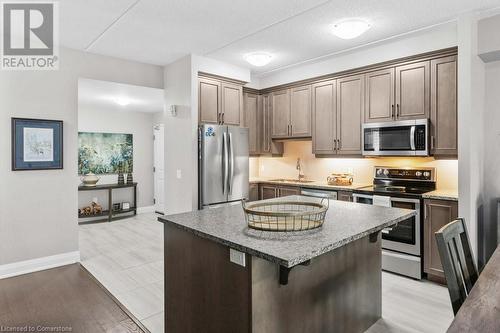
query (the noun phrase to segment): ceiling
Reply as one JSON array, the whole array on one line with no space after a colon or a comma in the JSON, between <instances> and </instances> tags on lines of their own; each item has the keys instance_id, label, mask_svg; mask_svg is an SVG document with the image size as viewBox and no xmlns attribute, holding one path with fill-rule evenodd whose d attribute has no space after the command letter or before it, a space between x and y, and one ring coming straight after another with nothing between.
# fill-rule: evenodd
<instances>
[{"instance_id":1,"label":"ceiling","mask_svg":"<svg viewBox=\"0 0 500 333\"><path fill-rule=\"evenodd\" d=\"M203 55L244 67L251 67L243 58L245 54L257 51L265 51L274 55L273 61L267 66L250 68L257 75L330 54L455 19L460 14L476 10L484 10L500 6L500 0L278 0L105 0L68 0L60 2L60 30L61 44L68 47L121 58L160 65L165 65L190 53ZM339 39L329 32L332 24L346 18L363 18L372 25L371 29L360 37L350 40Z\"/></svg>"},{"instance_id":2,"label":"ceiling","mask_svg":"<svg viewBox=\"0 0 500 333\"><path fill-rule=\"evenodd\" d=\"M78 98L79 106L91 107L106 110L113 110L127 112L144 112L149 113L162 112L164 104L164 93L163 89L159 89L111 82L87 79L79 79L78 84ZM119 105L116 101L126 101L129 105Z\"/></svg>"}]
</instances>

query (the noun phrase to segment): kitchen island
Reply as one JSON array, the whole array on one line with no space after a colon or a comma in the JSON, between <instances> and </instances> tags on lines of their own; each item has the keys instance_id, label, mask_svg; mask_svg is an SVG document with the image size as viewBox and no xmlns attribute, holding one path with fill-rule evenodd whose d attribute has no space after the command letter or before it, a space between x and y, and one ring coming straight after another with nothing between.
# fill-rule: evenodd
<instances>
[{"instance_id":1,"label":"kitchen island","mask_svg":"<svg viewBox=\"0 0 500 333\"><path fill-rule=\"evenodd\" d=\"M363 332L381 317L381 230L413 216L415 211L336 201L331 201L323 226L317 229L299 232L272 232L258 231L247 227L242 207L239 205L160 217L159 221L164 223L165 261L165 329L169 332ZM286 201L315 200L307 197L289 196Z\"/></svg>"}]
</instances>

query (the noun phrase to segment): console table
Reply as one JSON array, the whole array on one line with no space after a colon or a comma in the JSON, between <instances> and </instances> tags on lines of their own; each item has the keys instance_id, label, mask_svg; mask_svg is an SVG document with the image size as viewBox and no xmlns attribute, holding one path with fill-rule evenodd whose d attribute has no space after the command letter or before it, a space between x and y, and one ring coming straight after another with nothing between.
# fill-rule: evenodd
<instances>
[{"instance_id":1,"label":"console table","mask_svg":"<svg viewBox=\"0 0 500 333\"><path fill-rule=\"evenodd\" d=\"M105 218L84 222L79 222L79 224L91 223L104 222L110 222L114 220L122 219L128 217L121 214L133 213L133 215L137 215L137 183L133 183L117 184L105 184L93 186L94 187L80 185L78 188L78 191L108 191L108 210L103 210L101 214L84 215L80 213L78 217L82 219L86 218L105 217ZM118 189L122 189L125 188L129 188L133 190L133 203L129 209L113 210L113 190Z\"/></svg>"}]
</instances>

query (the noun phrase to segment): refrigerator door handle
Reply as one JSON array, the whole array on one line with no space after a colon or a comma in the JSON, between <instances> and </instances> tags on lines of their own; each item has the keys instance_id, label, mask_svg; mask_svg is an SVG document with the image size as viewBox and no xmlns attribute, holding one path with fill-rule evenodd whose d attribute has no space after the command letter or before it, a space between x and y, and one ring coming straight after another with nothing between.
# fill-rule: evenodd
<instances>
[{"instance_id":1,"label":"refrigerator door handle","mask_svg":"<svg viewBox=\"0 0 500 333\"><path fill-rule=\"evenodd\" d=\"M223 194L226 194L226 186L228 178L228 152L227 137L227 133L225 132L223 133L222 148L222 190Z\"/></svg>"},{"instance_id":2,"label":"refrigerator door handle","mask_svg":"<svg viewBox=\"0 0 500 333\"><path fill-rule=\"evenodd\" d=\"M233 142L232 133L229 133L229 155L230 170L228 182L228 193L230 193L232 188L234 175L234 153Z\"/></svg>"}]
</instances>

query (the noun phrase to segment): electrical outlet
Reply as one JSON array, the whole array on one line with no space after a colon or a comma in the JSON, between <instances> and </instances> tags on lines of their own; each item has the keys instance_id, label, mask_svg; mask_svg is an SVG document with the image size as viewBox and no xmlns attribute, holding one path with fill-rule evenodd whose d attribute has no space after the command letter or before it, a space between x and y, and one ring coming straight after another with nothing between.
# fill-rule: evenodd
<instances>
[{"instance_id":1,"label":"electrical outlet","mask_svg":"<svg viewBox=\"0 0 500 333\"><path fill-rule=\"evenodd\" d=\"M246 266L245 253L232 249L230 249L230 261L234 263L244 267Z\"/></svg>"},{"instance_id":2,"label":"electrical outlet","mask_svg":"<svg viewBox=\"0 0 500 333\"><path fill-rule=\"evenodd\" d=\"M176 175L178 179L181 179L182 177L182 173L180 169L177 169L176 171Z\"/></svg>"}]
</instances>

